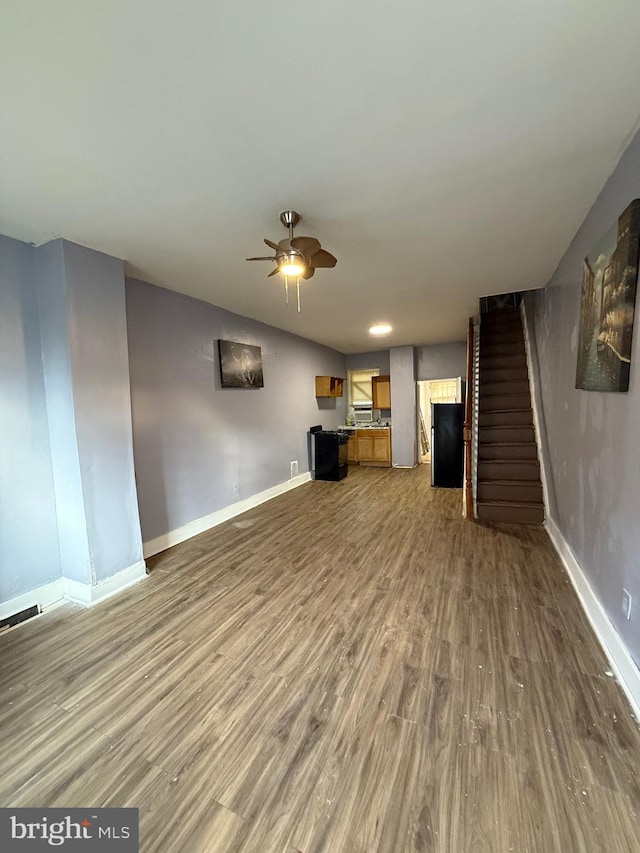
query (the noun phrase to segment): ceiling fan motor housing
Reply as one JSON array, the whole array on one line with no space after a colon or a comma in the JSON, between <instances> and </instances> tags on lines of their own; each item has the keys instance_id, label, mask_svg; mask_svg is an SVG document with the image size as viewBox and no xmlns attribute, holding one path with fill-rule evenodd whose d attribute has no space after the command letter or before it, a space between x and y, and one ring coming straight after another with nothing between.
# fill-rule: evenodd
<instances>
[{"instance_id":1,"label":"ceiling fan motor housing","mask_svg":"<svg viewBox=\"0 0 640 853\"><path fill-rule=\"evenodd\" d=\"M289 239L278 241L282 252L276 252L277 261L279 268L296 265L301 268L301 272L307 267L308 261L304 254L299 250L291 246L291 241L293 238L293 230L301 219L301 215L297 211L291 210L286 210L280 213L280 219L282 223L289 231Z\"/></svg>"},{"instance_id":2,"label":"ceiling fan motor housing","mask_svg":"<svg viewBox=\"0 0 640 853\"><path fill-rule=\"evenodd\" d=\"M286 210L280 213L280 219L282 223L285 227L291 231L298 224L301 219L301 215L297 212L293 210Z\"/></svg>"}]
</instances>

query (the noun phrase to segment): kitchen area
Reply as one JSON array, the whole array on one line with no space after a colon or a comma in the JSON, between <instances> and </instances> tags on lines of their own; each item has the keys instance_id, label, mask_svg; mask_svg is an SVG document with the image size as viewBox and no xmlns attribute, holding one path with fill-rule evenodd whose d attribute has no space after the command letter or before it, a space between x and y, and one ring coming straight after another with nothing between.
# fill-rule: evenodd
<instances>
[{"instance_id":1,"label":"kitchen area","mask_svg":"<svg viewBox=\"0 0 640 853\"><path fill-rule=\"evenodd\" d=\"M349 466L392 467L391 418L391 375L374 375L372 371L350 371L348 381L337 377L316 376L316 397L343 397L347 381L349 385L349 405L344 424L334 431L324 431L312 426L311 431L315 438L315 479L340 480L347 475Z\"/></svg>"},{"instance_id":2,"label":"kitchen area","mask_svg":"<svg viewBox=\"0 0 640 853\"><path fill-rule=\"evenodd\" d=\"M391 375L373 375L370 381L370 399L368 399L366 385L363 399L353 399L355 395L352 390L352 400L342 429L348 434L347 455L348 464L368 466L392 467L391 422ZM352 379L352 389L354 384Z\"/></svg>"},{"instance_id":3,"label":"kitchen area","mask_svg":"<svg viewBox=\"0 0 640 853\"><path fill-rule=\"evenodd\" d=\"M462 484L462 384L460 378L432 383L416 380L416 374L409 368L404 376L371 368L358 367L346 370L348 377L315 376L315 391L319 410L337 408L343 412L336 428L325 430L319 425L310 429L313 448L315 480L341 481L355 467L401 468L412 467L425 461L431 462L432 486L460 488ZM452 398L438 396L437 389L453 383L458 393ZM393 396L395 420L392 425L392 379L395 386ZM423 392L433 384L428 402ZM429 451L428 459L423 458L425 446ZM429 417L425 419L424 407L429 409ZM429 432L425 431L425 420L429 423ZM398 428L401 434L394 435Z\"/></svg>"}]
</instances>

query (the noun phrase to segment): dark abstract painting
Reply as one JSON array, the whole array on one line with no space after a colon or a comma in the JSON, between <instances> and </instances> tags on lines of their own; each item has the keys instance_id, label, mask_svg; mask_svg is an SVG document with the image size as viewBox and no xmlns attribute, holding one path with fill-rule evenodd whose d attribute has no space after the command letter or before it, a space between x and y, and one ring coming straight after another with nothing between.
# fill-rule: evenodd
<instances>
[{"instance_id":1,"label":"dark abstract painting","mask_svg":"<svg viewBox=\"0 0 640 853\"><path fill-rule=\"evenodd\" d=\"M261 353L261 347L241 343L218 340L221 378L222 387L231 388L261 388L264 386Z\"/></svg>"},{"instance_id":2,"label":"dark abstract painting","mask_svg":"<svg viewBox=\"0 0 640 853\"><path fill-rule=\"evenodd\" d=\"M628 391L635 302L637 285L640 232L640 199L636 199L623 212L614 226L604 235L584 261L576 378L576 388L585 390L608 391Z\"/></svg>"}]
</instances>

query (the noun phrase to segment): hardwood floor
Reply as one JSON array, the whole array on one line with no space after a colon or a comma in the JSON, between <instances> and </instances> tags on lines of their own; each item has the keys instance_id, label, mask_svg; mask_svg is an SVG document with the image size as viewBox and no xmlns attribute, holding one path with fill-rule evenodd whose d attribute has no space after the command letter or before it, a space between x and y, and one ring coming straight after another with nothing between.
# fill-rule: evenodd
<instances>
[{"instance_id":1,"label":"hardwood floor","mask_svg":"<svg viewBox=\"0 0 640 853\"><path fill-rule=\"evenodd\" d=\"M148 561L152 572L146 581L88 611L67 605L0 636L0 806L136 806L140 808L141 851L202 853L418 853L626 853L640 849L640 732L619 686L615 683L543 528L475 524L461 519L461 492L430 489L427 465L414 470L354 468L341 483L311 482Z\"/></svg>"}]
</instances>

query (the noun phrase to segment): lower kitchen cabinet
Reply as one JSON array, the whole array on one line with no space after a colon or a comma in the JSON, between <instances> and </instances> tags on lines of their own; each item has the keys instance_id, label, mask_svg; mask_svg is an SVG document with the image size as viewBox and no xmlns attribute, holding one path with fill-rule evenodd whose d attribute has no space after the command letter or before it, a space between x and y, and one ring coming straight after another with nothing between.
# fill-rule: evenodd
<instances>
[{"instance_id":1,"label":"lower kitchen cabinet","mask_svg":"<svg viewBox=\"0 0 640 853\"><path fill-rule=\"evenodd\" d=\"M370 466L391 467L391 433L390 429L367 429L365 430L356 430L356 434L355 438L356 444L357 462L361 465Z\"/></svg>"},{"instance_id":2,"label":"lower kitchen cabinet","mask_svg":"<svg viewBox=\"0 0 640 853\"><path fill-rule=\"evenodd\" d=\"M348 464L357 464L358 460L357 453L357 440L355 434L349 436L347 448L347 460Z\"/></svg>"}]
</instances>

